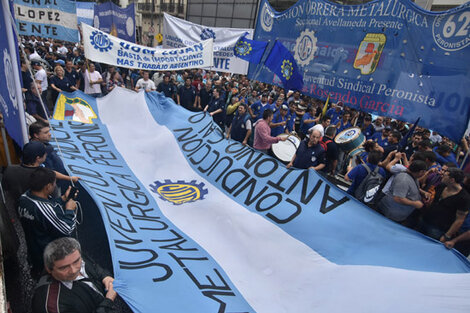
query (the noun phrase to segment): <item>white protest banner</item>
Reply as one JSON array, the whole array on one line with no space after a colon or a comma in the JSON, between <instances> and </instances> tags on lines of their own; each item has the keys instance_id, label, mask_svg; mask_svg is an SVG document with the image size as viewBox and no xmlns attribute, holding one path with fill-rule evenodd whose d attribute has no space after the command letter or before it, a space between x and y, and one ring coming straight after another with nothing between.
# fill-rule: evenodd
<instances>
[{"instance_id":1,"label":"white protest banner","mask_svg":"<svg viewBox=\"0 0 470 313\"><path fill-rule=\"evenodd\" d=\"M137 69L161 71L208 67L213 66L213 42L212 38L192 45L174 49L157 49L139 45L126 41L105 33L88 25L82 23L84 41L85 55L90 60L117 66Z\"/></svg>"},{"instance_id":2,"label":"white protest banner","mask_svg":"<svg viewBox=\"0 0 470 313\"><path fill-rule=\"evenodd\" d=\"M223 72L227 72L239 74L247 74L249 63L235 56L233 52L234 47L239 37L248 32L247 39L253 39L253 29L208 27L183 20L164 13L163 44L163 48L176 48L194 44L202 40L213 38L214 42L214 63L212 70Z\"/></svg>"}]
</instances>

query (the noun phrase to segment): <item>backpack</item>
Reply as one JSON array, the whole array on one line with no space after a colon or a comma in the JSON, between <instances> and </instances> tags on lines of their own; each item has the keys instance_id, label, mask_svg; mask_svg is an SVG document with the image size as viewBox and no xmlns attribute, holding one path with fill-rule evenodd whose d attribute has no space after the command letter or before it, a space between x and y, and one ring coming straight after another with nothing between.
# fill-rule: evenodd
<instances>
[{"instance_id":1,"label":"backpack","mask_svg":"<svg viewBox=\"0 0 470 313\"><path fill-rule=\"evenodd\" d=\"M327 145L333 141L331 140L329 140L329 139L325 141L324 140L323 136L320 141L319 142L319 143L325 151L326 153L327 149Z\"/></svg>"},{"instance_id":2,"label":"backpack","mask_svg":"<svg viewBox=\"0 0 470 313\"><path fill-rule=\"evenodd\" d=\"M379 165L372 172L366 164L361 164L364 166L368 173L364 179L356 189L354 195L358 200L368 205L374 205L376 196L381 186L385 179L379 172Z\"/></svg>"}]
</instances>

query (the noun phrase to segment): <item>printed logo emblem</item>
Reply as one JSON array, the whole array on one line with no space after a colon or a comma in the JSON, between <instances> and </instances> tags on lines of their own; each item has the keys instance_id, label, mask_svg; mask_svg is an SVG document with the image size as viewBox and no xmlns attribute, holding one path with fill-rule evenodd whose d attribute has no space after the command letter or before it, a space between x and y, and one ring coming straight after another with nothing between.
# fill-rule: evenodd
<instances>
[{"instance_id":1,"label":"printed logo emblem","mask_svg":"<svg viewBox=\"0 0 470 313\"><path fill-rule=\"evenodd\" d=\"M197 184L195 179L188 183L184 181L180 180L174 183L169 180L165 180L163 183L159 181L155 181L153 185L150 185L151 191L158 194L160 198L164 200L172 203L175 205L180 205L188 202L192 202L204 199L204 196L208 193L208 189L204 188L204 183Z\"/></svg>"},{"instance_id":2,"label":"printed logo emblem","mask_svg":"<svg viewBox=\"0 0 470 313\"><path fill-rule=\"evenodd\" d=\"M360 45L356 55L353 67L360 70L362 75L368 75L373 73L376 69L386 42L386 38L384 34L368 33L364 38Z\"/></svg>"},{"instance_id":3,"label":"printed logo emblem","mask_svg":"<svg viewBox=\"0 0 470 313\"><path fill-rule=\"evenodd\" d=\"M215 40L216 38L214 31L208 28L204 28L206 29L203 29L200 35L201 40L206 40L212 38Z\"/></svg>"},{"instance_id":4,"label":"printed logo emblem","mask_svg":"<svg viewBox=\"0 0 470 313\"><path fill-rule=\"evenodd\" d=\"M294 48L294 57L297 62L298 66L306 66L314 59L315 53L317 49L317 39L315 36L315 32L307 29L302 31L299 37L297 38L295 47Z\"/></svg>"},{"instance_id":5,"label":"printed logo emblem","mask_svg":"<svg viewBox=\"0 0 470 313\"><path fill-rule=\"evenodd\" d=\"M135 27L134 26L134 21L132 17L128 17L126 21L126 29L128 36L133 36Z\"/></svg>"},{"instance_id":6,"label":"printed logo emblem","mask_svg":"<svg viewBox=\"0 0 470 313\"><path fill-rule=\"evenodd\" d=\"M5 77L10 99L15 109L18 109L18 100L16 96L14 77L13 75L4 75L7 77ZM10 55L7 49L4 49L3 53L4 55L3 61L4 63L4 67L5 73L13 73L13 66Z\"/></svg>"},{"instance_id":7,"label":"printed logo emblem","mask_svg":"<svg viewBox=\"0 0 470 313\"><path fill-rule=\"evenodd\" d=\"M245 56L250 54L252 50L251 44L245 41L241 41L237 43L235 47L235 53L236 55Z\"/></svg>"},{"instance_id":8,"label":"printed logo emblem","mask_svg":"<svg viewBox=\"0 0 470 313\"><path fill-rule=\"evenodd\" d=\"M266 3L265 3L262 9L262 11L260 17L260 24L264 31L269 32L272 30L273 22L273 14Z\"/></svg>"},{"instance_id":9,"label":"printed logo emblem","mask_svg":"<svg viewBox=\"0 0 470 313\"><path fill-rule=\"evenodd\" d=\"M460 50L470 45L470 33L469 29L470 23L470 13L468 10L459 14L447 15L442 15L435 18L432 27L433 35L435 43L442 49L448 51L455 51Z\"/></svg>"},{"instance_id":10,"label":"printed logo emblem","mask_svg":"<svg viewBox=\"0 0 470 313\"><path fill-rule=\"evenodd\" d=\"M113 44L109 38L106 34L98 31L93 31L90 37L91 43L95 49L99 50L101 52L106 52L112 49Z\"/></svg>"},{"instance_id":11,"label":"printed logo emblem","mask_svg":"<svg viewBox=\"0 0 470 313\"><path fill-rule=\"evenodd\" d=\"M57 101L56 108L54 115L54 119L59 120L71 120L84 123L92 123L92 120L97 118L97 116L88 102L80 98L69 98L62 94L61 94Z\"/></svg>"},{"instance_id":12,"label":"printed logo emblem","mask_svg":"<svg viewBox=\"0 0 470 313\"><path fill-rule=\"evenodd\" d=\"M287 80L288 80L291 78L293 71L293 65L291 61L287 60L283 60L281 67L282 76Z\"/></svg>"}]
</instances>

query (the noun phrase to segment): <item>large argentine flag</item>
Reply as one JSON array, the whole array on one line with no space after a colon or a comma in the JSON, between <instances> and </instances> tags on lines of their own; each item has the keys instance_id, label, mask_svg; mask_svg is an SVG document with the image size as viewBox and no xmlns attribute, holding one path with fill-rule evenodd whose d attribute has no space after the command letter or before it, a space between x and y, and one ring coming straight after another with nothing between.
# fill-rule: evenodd
<instances>
[{"instance_id":1,"label":"large argentine flag","mask_svg":"<svg viewBox=\"0 0 470 313\"><path fill-rule=\"evenodd\" d=\"M135 312L256 312L265 313L288 312L350 312L470 312L470 264L458 252L446 250L442 244L392 222L365 207L309 170L289 170L272 158L224 138L207 114L186 111L157 92L139 93L117 88L104 98L96 100L78 92L61 96L57 104L53 126L70 172L81 177L100 208L108 234L116 279L115 288Z\"/></svg>"}]
</instances>

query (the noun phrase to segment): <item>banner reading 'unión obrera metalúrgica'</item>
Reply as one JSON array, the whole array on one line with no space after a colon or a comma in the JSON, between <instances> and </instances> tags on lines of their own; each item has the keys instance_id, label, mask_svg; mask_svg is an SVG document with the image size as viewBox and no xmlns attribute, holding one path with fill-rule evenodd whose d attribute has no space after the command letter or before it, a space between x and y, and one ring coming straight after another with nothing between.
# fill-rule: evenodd
<instances>
[{"instance_id":1,"label":"banner reading 'uni\u00f3n obrera metal\u00fargica'","mask_svg":"<svg viewBox=\"0 0 470 313\"><path fill-rule=\"evenodd\" d=\"M78 34L76 10L76 6L74 1L64 0L15 0L15 15L17 23L17 28L20 35L32 35L74 42L78 42Z\"/></svg>"},{"instance_id":2,"label":"banner reading 'uni\u00f3n obrera metal\u00fargica'","mask_svg":"<svg viewBox=\"0 0 470 313\"><path fill-rule=\"evenodd\" d=\"M334 102L341 101L350 107L378 115L386 116L414 123L421 116L420 125L437 131L455 140L459 140L465 132L470 113L470 46L470 33L468 28L470 21L470 3L445 12L427 12L408 0L377 0L364 5L344 6L320 0L301 0L284 12L275 12L266 0L261 3L254 39L266 41L279 39L293 54L304 76L304 93L325 100L329 95ZM270 83L279 81L266 67L250 65L249 78Z\"/></svg>"},{"instance_id":3,"label":"banner reading 'uni\u00f3n obrera metal\u00fargica'","mask_svg":"<svg viewBox=\"0 0 470 313\"><path fill-rule=\"evenodd\" d=\"M139 45L123 40L105 33L97 29L82 23L84 48L86 57L92 61L104 63L116 66L147 70L165 71L170 70L179 70L193 68L198 68L212 66L213 62L213 40L209 39L190 46L174 49L157 49Z\"/></svg>"}]
</instances>

